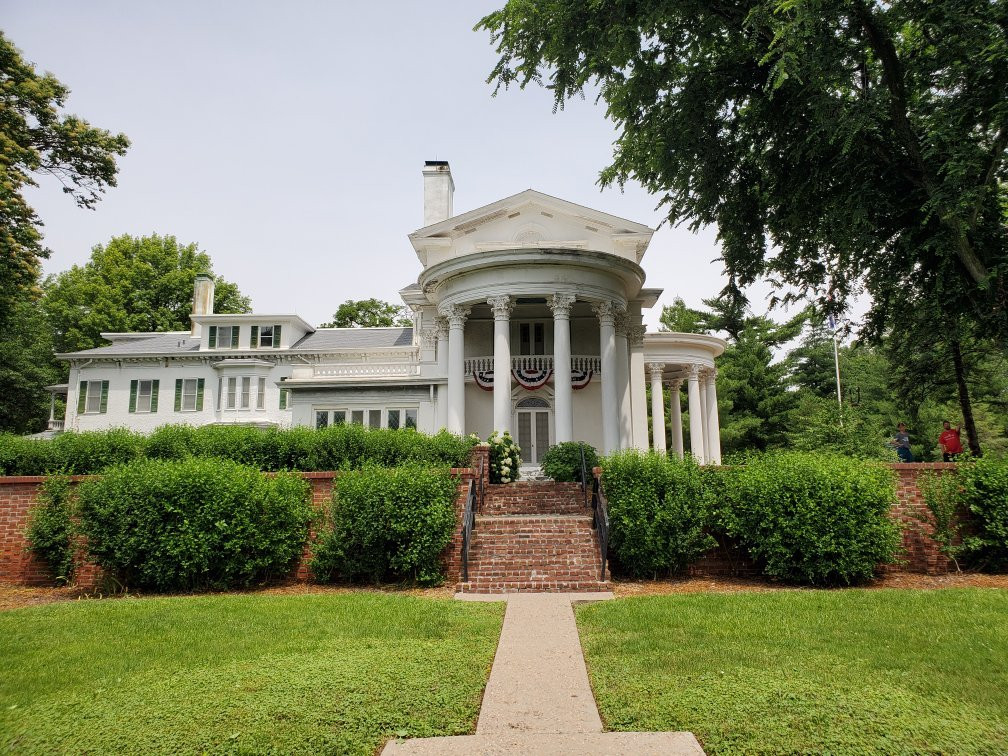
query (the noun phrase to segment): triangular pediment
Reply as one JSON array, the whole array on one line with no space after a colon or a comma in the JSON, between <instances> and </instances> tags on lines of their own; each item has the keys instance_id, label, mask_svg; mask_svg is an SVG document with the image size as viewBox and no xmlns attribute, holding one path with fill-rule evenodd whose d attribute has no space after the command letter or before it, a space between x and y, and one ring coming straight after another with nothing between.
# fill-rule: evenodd
<instances>
[{"instance_id":1,"label":"triangular pediment","mask_svg":"<svg viewBox=\"0 0 1008 756\"><path fill-rule=\"evenodd\" d=\"M507 248L547 247L597 250L639 260L654 231L645 225L529 189L498 201L417 230L409 237L421 261L425 266L449 257Z\"/></svg>"}]
</instances>

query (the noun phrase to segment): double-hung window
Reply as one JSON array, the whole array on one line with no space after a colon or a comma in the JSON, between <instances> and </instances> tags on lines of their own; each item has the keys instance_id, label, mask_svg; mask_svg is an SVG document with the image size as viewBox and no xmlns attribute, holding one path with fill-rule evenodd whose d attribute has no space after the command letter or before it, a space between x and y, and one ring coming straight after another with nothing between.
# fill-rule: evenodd
<instances>
[{"instance_id":1,"label":"double-hung window","mask_svg":"<svg viewBox=\"0 0 1008 756\"><path fill-rule=\"evenodd\" d=\"M518 352L519 355L545 355L545 324L542 322L523 322L518 324L519 347Z\"/></svg>"},{"instance_id":2,"label":"double-hung window","mask_svg":"<svg viewBox=\"0 0 1008 756\"><path fill-rule=\"evenodd\" d=\"M159 380L132 380L130 386L129 413L156 413L158 408Z\"/></svg>"},{"instance_id":3,"label":"double-hung window","mask_svg":"<svg viewBox=\"0 0 1008 756\"><path fill-rule=\"evenodd\" d=\"M240 330L239 326L209 326L209 348L214 349L237 349Z\"/></svg>"},{"instance_id":4,"label":"double-hung window","mask_svg":"<svg viewBox=\"0 0 1008 756\"><path fill-rule=\"evenodd\" d=\"M281 325L276 324L274 325L251 326L250 333L250 348L254 349L259 348L280 348Z\"/></svg>"},{"instance_id":5,"label":"double-hung window","mask_svg":"<svg viewBox=\"0 0 1008 756\"><path fill-rule=\"evenodd\" d=\"M78 404L78 414L98 414L105 413L107 409L109 386L109 381L81 381L79 385Z\"/></svg>"},{"instance_id":6,"label":"double-hung window","mask_svg":"<svg viewBox=\"0 0 1008 756\"><path fill-rule=\"evenodd\" d=\"M203 398L205 378L181 378L176 380L174 410L178 412L203 411Z\"/></svg>"}]
</instances>

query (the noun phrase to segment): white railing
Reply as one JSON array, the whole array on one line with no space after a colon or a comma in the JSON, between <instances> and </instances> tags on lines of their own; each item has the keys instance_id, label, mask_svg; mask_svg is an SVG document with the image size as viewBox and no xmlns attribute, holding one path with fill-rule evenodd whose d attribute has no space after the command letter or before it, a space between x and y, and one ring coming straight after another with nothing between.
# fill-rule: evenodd
<instances>
[{"instance_id":1,"label":"white railing","mask_svg":"<svg viewBox=\"0 0 1008 756\"><path fill-rule=\"evenodd\" d=\"M58 430L62 431L64 428L64 419L50 419L48 422L48 430Z\"/></svg>"},{"instance_id":2,"label":"white railing","mask_svg":"<svg viewBox=\"0 0 1008 756\"><path fill-rule=\"evenodd\" d=\"M313 371L314 377L406 377L420 375L420 365L414 362L404 363L365 363L341 365L332 365L316 366Z\"/></svg>"},{"instance_id":3,"label":"white railing","mask_svg":"<svg viewBox=\"0 0 1008 756\"><path fill-rule=\"evenodd\" d=\"M526 372L553 369L553 355L523 355L511 357L511 369ZM595 374L601 374L601 359L597 356L576 355L571 357L572 372L582 372L590 370ZM465 374L471 375L475 372L485 373L494 370L494 356L481 356L465 360Z\"/></svg>"}]
</instances>

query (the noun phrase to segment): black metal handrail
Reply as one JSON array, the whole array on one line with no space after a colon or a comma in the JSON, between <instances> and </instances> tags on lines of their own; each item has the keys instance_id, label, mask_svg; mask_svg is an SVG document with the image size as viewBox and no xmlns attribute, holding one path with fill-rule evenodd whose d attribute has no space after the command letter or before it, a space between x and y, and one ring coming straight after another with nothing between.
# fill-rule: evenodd
<instances>
[{"instance_id":1,"label":"black metal handrail","mask_svg":"<svg viewBox=\"0 0 1008 756\"><path fill-rule=\"evenodd\" d=\"M584 451L584 444L582 441L579 445L580 454L581 472L582 503L587 506L588 502L587 487L587 476L586 461Z\"/></svg>"},{"instance_id":2,"label":"black metal handrail","mask_svg":"<svg viewBox=\"0 0 1008 756\"><path fill-rule=\"evenodd\" d=\"M606 577L607 557L610 525L607 500L602 490L600 478L597 476L593 476L592 495L593 526L596 530L599 544L601 563L600 581L605 581Z\"/></svg>"},{"instance_id":3,"label":"black metal handrail","mask_svg":"<svg viewBox=\"0 0 1008 756\"><path fill-rule=\"evenodd\" d=\"M461 575L463 583L468 581L468 562L470 545L475 525L475 516L477 505L477 486L475 480L470 480L463 517L462 530L461 561Z\"/></svg>"}]
</instances>

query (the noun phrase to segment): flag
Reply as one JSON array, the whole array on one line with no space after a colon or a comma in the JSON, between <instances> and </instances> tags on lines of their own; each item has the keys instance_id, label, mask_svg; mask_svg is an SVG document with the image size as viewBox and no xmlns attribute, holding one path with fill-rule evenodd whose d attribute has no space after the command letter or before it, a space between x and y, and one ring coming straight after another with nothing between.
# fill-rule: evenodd
<instances>
[{"instance_id":1,"label":"flag","mask_svg":"<svg viewBox=\"0 0 1008 756\"><path fill-rule=\"evenodd\" d=\"M834 316L831 313L828 317L828 324L830 329L835 332L836 330L836 321Z\"/></svg>"}]
</instances>

